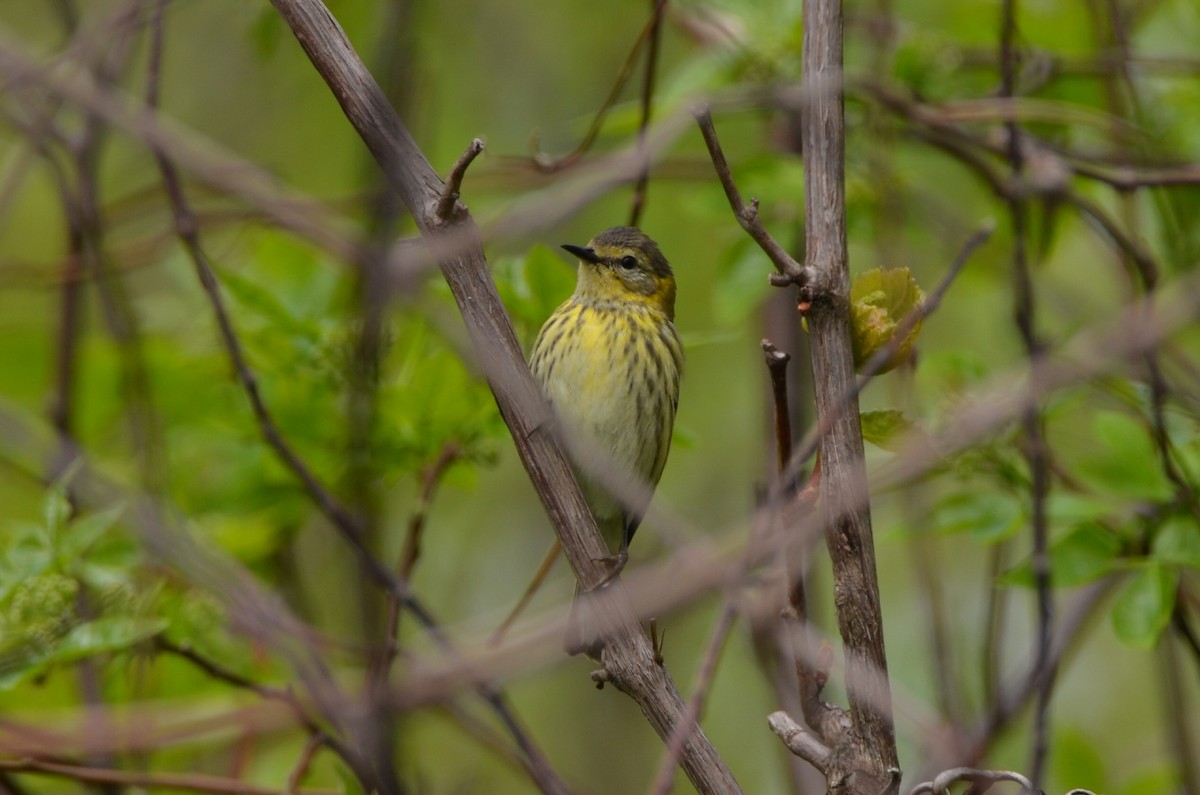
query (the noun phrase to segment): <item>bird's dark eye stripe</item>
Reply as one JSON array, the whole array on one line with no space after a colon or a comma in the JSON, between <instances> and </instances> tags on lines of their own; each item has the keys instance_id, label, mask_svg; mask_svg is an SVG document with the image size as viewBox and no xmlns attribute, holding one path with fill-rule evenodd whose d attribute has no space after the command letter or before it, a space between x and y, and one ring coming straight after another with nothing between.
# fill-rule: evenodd
<instances>
[{"instance_id":1,"label":"bird's dark eye stripe","mask_svg":"<svg viewBox=\"0 0 1200 795\"><path fill-rule=\"evenodd\" d=\"M619 260L619 264L626 269L631 269L637 266L637 261L635 257L631 255L625 255Z\"/></svg>"}]
</instances>

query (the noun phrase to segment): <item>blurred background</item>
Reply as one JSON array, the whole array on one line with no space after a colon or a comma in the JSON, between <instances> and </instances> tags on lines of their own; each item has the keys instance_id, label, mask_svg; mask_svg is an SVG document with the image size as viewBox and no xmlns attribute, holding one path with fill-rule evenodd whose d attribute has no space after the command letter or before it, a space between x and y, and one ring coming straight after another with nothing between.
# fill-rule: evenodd
<instances>
[{"instance_id":1,"label":"blurred background","mask_svg":"<svg viewBox=\"0 0 1200 795\"><path fill-rule=\"evenodd\" d=\"M378 168L279 16L266 2L0 1L0 236L0 551L0 758L39 756L28 727L44 727L65 758L118 770L203 772L279 789L300 768L305 786L355 792L362 786L335 752L298 767L311 732L285 713L267 715L246 681L277 687L303 679L280 645L239 623L235 600L148 551L124 500L88 498L69 451L128 492L153 494L199 546L244 572L314 631L306 641L348 693L361 689L389 609L298 481L265 441L176 224L153 152L134 125L156 80L161 127L247 364L282 437L326 487L365 518L371 551L389 566L402 559L412 524L424 528L410 582L454 642L478 651L522 594L553 538L435 267L388 294L380 323L369 270L374 240L415 233L405 217L384 225ZM1114 321L1142 295L1187 296L1200 252L1200 9L1190 0L1015 2L1015 105L1028 143L1021 178L1009 184L1000 63L1003 4L941 0L865 0L845 4L848 234L852 272L906 266L928 293L987 219L998 225L924 324L913 361L867 388L863 409L904 411L905 427L934 435L996 383L1018 380L1028 362L1015 317L1014 250L1025 250L1033 282L1032 323L1048 351ZM770 263L735 222L689 110L707 98L737 183L784 246L803 254L803 179L795 104L780 99L799 79L802 7L799 0L683 0L665 5L650 96L656 141L640 226L657 240L678 274L677 324L688 354L674 444L656 499L671 527L645 523L632 548L631 572L696 542L739 547L774 466L769 383L759 343L765 336L792 352L791 409L797 437L813 423L809 368L792 292L769 286ZM1200 755L1200 527L1198 523L1200 338L1192 322L1147 358L1107 363L1046 399L1039 422L1050 454L1048 516L1057 626L1067 638L1049 703L1047 793L1081 787L1114 795L1189 791ZM475 136L487 146L465 177L462 198L485 232L492 273L526 351L544 318L574 289L573 261L560 248L630 219L633 185L595 186L606 155L638 146L651 3L332 0L328 4L435 168L444 175ZM1015 421L945 457L924 477L871 497L904 789L949 763L1022 770L1031 766L1032 697L1001 707L1028 672L1038 627L1030 560L1033 501L1024 435ZM591 686L589 662L545 650L501 677L513 708L555 768L579 792L648 792L664 749L629 698ZM462 692L448 704L396 712L390 743L407 792L536 792L527 775L479 733L512 745L479 701ZM764 721L780 705L745 621L735 623L713 682L701 724L747 793L792 792L803 777ZM687 694L726 594L715 590L658 619L667 667ZM561 561L512 633L522 639L562 613L575 584ZM391 680L398 693L434 645L404 618ZM816 624L836 639L828 564L818 546L809 587ZM78 780L0 771L0 791L39 793L89 790ZM86 713L124 726L111 746L89 747ZM602 108L600 135L577 162L545 166L575 149ZM1013 184L1026 227L1018 237L1001 185ZM869 444L872 472L894 465L895 453ZM979 745L967 756L946 737L979 730ZM161 67L151 68L155 19L163 18ZM169 740L152 727L186 723ZM243 685L196 662L215 661ZM631 78L605 103L625 66ZM826 695L843 699L836 673Z\"/></svg>"}]
</instances>

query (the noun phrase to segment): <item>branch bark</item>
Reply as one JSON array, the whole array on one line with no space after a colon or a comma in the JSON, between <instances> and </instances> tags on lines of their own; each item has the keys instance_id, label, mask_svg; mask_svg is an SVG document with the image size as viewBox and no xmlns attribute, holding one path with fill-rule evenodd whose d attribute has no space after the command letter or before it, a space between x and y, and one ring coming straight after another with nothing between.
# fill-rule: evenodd
<instances>
[{"instance_id":1,"label":"branch bark","mask_svg":"<svg viewBox=\"0 0 1200 795\"><path fill-rule=\"evenodd\" d=\"M840 0L807 0L804 6L803 67L809 100L802 113L806 219L806 271L813 275L815 299L808 314L816 402L821 424L829 429L821 440L820 512L834 571L836 611L846 657L846 680L855 747L835 755L826 776L832 790L874 794L883 791L892 779L890 770L898 765L892 715L879 707L890 703L885 648L857 397L845 400L856 391L849 321L849 272L846 242L842 70L843 24Z\"/></svg>"},{"instance_id":2,"label":"branch bark","mask_svg":"<svg viewBox=\"0 0 1200 795\"><path fill-rule=\"evenodd\" d=\"M438 264L455 298L502 415L509 428L522 461L560 539L568 560L585 590L599 586L609 576L603 561L608 554L553 430L552 417L527 368L510 321L491 280L479 232L465 207L456 203L452 213L437 212L445 187L324 5L318 0L272 0L378 163L426 238L454 237L467 243ZM685 703L664 668L656 663L654 651L641 628L632 604L614 582L595 601L600 623L618 628L604 649L608 680L635 700L659 735L668 739L684 715ZM698 726L685 741L679 762L700 793L740 793L739 785Z\"/></svg>"}]
</instances>

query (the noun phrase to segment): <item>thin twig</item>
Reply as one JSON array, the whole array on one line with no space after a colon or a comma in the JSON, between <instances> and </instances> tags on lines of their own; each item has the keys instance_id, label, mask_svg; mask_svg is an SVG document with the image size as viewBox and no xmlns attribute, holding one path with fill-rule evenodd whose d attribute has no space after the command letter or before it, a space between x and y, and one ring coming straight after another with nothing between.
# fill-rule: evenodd
<instances>
[{"instance_id":1,"label":"thin twig","mask_svg":"<svg viewBox=\"0 0 1200 795\"><path fill-rule=\"evenodd\" d=\"M573 166L589 151L599 135L608 112L615 106L626 84L631 76L639 53L660 22L656 12L647 22L640 31L623 63L609 93L596 113L583 137L574 150L556 159L536 150L536 137L534 140L535 152L530 162L542 173L554 173ZM665 5L666 0L658 0L661 4Z\"/></svg>"},{"instance_id":2,"label":"thin twig","mask_svg":"<svg viewBox=\"0 0 1200 795\"><path fill-rule=\"evenodd\" d=\"M420 555L423 534L429 512L436 490L447 470L462 457L463 448L455 442L449 442L443 446L436 459L422 471L420 491L417 502L410 517L403 549L397 568L399 576L404 580L408 580Z\"/></svg>"},{"instance_id":3,"label":"thin twig","mask_svg":"<svg viewBox=\"0 0 1200 795\"><path fill-rule=\"evenodd\" d=\"M670 792L678 759L687 736L698 727L699 719L715 674L716 668L729 633L737 616L737 605L731 593L726 598L720 615L708 642L685 713L666 744L666 751L650 791L651 795L666 795Z\"/></svg>"},{"instance_id":4,"label":"thin twig","mask_svg":"<svg viewBox=\"0 0 1200 795\"><path fill-rule=\"evenodd\" d=\"M833 759L833 752L818 738L799 724L785 712L777 711L768 717L769 725L774 732L793 753L807 761L823 774L826 774Z\"/></svg>"},{"instance_id":5,"label":"thin twig","mask_svg":"<svg viewBox=\"0 0 1200 795\"><path fill-rule=\"evenodd\" d=\"M1031 563L1037 602L1037 624L1035 665L1040 681L1033 722L1030 771L1033 783L1040 784L1048 749L1048 711L1054 680L1050 659L1054 614L1046 509L1048 486L1047 454L1038 406L1029 406L1022 415L1023 453L1030 471L1032 492L1032 547ZM1036 298L1028 261L1027 220L1027 205L1020 195L1013 195L1007 200L1013 237L1013 317L1026 351L1030 369L1035 372L1039 369L1043 345L1035 330ZM1016 47L1016 0L1004 0L1002 8L1000 53L1001 97L1007 100L1015 97L1019 53ZM1007 136L1007 154L1012 180L1019 183L1024 167L1021 126L1013 115L1004 123Z\"/></svg>"},{"instance_id":6,"label":"thin twig","mask_svg":"<svg viewBox=\"0 0 1200 795\"><path fill-rule=\"evenodd\" d=\"M536 571L518 601L498 626L489 639L488 643L492 646L500 644L512 625L523 612L545 580L563 550L557 536L544 556Z\"/></svg>"},{"instance_id":7,"label":"thin twig","mask_svg":"<svg viewBox=\"0 0 1200 795\"><path fill-rule=\"evenodd\" d=\"M0 771L49 775L86 783L115 785L128 787L181 790L202 793L218 793L222 795L284 795L279 789L257 786L243 781L201 774L184 774L132 772L90 767L45 760L24 759L20 760L0 760ZM299 795L335 795L341 790L315 789L299 790Z\"/></svg>"},{"instance_id":8,"label":"thin twig","mask_svg":"<svg viewBox=\"0 0 1200 795\"><path fill-rule=\"evenodd\" d=\"M652 17L650 23L649 44L640 99L640 118L638 134L638 149L643 158L640 174L634 186L629 226L638 227L644 207L650 172L650 161L646 151L646 139L652 113L656 71L661 41L662 22L668 0L652 0Z\"/></svg>"},{"instance_id":9,"label":"thin twig","mask_svg":"<svg viewBox=\"0 0 1200 795\"><path fill-rule=\"evenodd\" d=\"M732 210L740 225L756 242L775 266L782 280L773 278L771 282L777 286L792 284L803 287L811 282L811 275L772 237L763 224L758 213L758 199L751 199L749 206L743 201L721 147L714 127L710 110L706 106L693 113L706 144L712 162Z\"/></svg>"},{"instance_id":10,"label":"thin twig","mask_svg":"<svg viewBox=\"0 0 1200 795\"><path fill-rule=\"evenodd\" d=\"M771 380L774 414L775 442L778 472L782 473L791 457L792 445L787 378L787 366L791 356L776 347L771 341L764 339L761 344Z\"/></svg>"},{"instance_id":11,"label":"thin twig","mask_svg":"<svg viewBox=\"0 0 1200 795\"><path fill-rule=\"evenodd\" d=\"M315 733L310 735L301 753L289 774L284 791L285 795L299 795L301 783L307 775L316 754L326 742L326 737L321 733Z\"/></svg>"}]
</instances>

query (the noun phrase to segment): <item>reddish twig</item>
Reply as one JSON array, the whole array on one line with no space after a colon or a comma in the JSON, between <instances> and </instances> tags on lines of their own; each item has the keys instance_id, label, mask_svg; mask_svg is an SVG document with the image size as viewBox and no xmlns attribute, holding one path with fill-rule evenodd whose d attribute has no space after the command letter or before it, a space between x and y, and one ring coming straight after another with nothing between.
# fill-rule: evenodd
<instances>
[{"instance_id":1,"label":"reddish twig","mask_svg":"<svg viewBox=\"0 0 1200 795\"><path fill-rule=\"evenodd\" d=\"M764 339L761 344L771 380L774 415L775 442L777 462L777 471L782 474L791 458L792 444L787 379L787 366L791 355L778 349L771 341Z\"/></svg>"}]
</instances>

